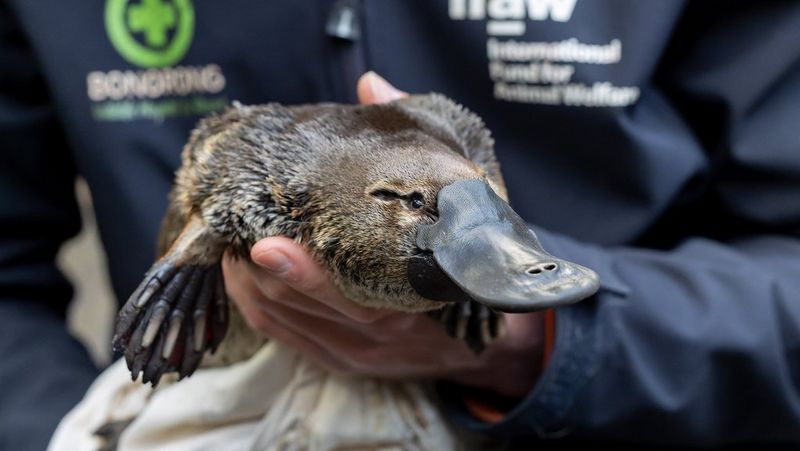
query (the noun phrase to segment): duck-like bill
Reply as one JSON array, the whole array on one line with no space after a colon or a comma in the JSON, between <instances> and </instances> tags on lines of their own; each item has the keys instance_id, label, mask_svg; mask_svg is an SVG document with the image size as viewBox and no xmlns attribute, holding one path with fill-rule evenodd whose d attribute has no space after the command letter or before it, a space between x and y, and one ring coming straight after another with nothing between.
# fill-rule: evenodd
<instances>
[{"instance_id":1,"label":"duck-like bill","mask_svg":"<svg viewBox=\"0 0 800 451\"><path fill-rule=\"evenodd\" d=\"M593 295L599 289L599 278L594 271L551 255L544 250L535 235L520 216L482 180L463 180L447 186L440 191L437 200L439 219L435 224L419 226L416 239L417 245L423 252L411 259L408 268L409 280L416 291L425 298L449 302L465 301L471 298L480 303L500 311L509 312L529 312L576 302Z\"/></svg>"}]
</instances>

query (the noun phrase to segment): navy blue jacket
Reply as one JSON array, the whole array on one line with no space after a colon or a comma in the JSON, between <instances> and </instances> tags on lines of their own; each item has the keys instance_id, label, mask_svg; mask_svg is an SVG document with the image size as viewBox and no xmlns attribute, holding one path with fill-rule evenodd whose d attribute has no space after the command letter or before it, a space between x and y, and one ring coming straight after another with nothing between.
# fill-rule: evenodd
<instances>
[{"instance_id":1,"label":"navy blue jacket","mask_svg":"<svg viewBox=\"0 0 800 451\"><path fill-rule=\"evenodd\" d=\"M800 2L585 0L417 0L345 1L332 10L333 1L251 2L240 0L220 2L109 0L100 2L6 0L0 8L0 449L42 449L61 416L78 401L97 372L83 348L66 332L63 315L72 291L53 261L59 246L81 228L72 188L76 176L84 176L90 185L116 296L125 300L154 258L155 239L181 148L198 117L229 103L354 101L356 76L371 68L408 92L440 91L481 114L496 138L497 150L515 209L539 231L546 249L599 271L603 288L594 298L557 312L557 338L553 357L534 390L500 424L488 426L471 419L451 402L452 415L466 427L521 441L554 438L690 445L763 442L800 444Z\"/></svg>"}]
</instances>

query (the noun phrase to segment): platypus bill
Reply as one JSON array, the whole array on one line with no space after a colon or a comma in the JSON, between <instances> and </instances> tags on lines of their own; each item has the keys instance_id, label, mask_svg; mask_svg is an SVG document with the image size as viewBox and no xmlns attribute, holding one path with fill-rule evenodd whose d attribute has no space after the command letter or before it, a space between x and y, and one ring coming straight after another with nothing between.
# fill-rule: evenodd
<instances>
[{"instance_id":1,"label":"platypus bill","mask_svg":"<svg viewBox=\"0 0 800 451\"><path fill-rule=\"evenodd\" d=\"M186 144L159 242L159 258L119 313L114 338L115 349L123 350L134 380L143 371L143 381L156 384L164 373L176 371L180 378L193 374L207 350L213 353L224 338L233 309L229 310L219 264L225 251L246 259L253 244L264 236L290 236L306 247L329 270L338 289L358 304L410 312L427 311L442 322L452 336L463 339L478 353L502 332L501 312L529 312L579 301L597 291L600 281L594 271L549 255L509 204L490 134L477 116L439 94L413 96L387 104L369 106L324 104L287 107L276 104L230 107L225 113L202 120Z\"/></svg>"}]
</instances>

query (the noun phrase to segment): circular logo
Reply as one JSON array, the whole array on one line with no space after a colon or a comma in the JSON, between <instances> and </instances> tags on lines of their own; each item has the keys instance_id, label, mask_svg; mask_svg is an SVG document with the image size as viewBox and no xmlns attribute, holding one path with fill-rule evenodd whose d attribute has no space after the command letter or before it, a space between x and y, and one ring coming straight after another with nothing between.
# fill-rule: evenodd
<instances>
[{"instance_id":1,"label":"circular logo","mask_svg":"<svg viewBox=\"0 0 800 451\"><path fill-rule=\"evenodd\" d=\"M107 0L105 10L105 27L111 43L121 56L131 63L142 67L151 68L170 66L178 62L189 49L194 31L194 11L190 0L141 0L137 2L129 0Z\"/></svg>"}]
</instances>

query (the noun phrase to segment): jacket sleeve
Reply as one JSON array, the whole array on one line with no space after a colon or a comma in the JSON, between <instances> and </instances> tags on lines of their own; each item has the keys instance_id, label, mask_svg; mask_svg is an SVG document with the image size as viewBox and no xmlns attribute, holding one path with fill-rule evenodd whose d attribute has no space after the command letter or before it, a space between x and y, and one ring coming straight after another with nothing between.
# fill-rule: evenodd
<instances>
[{"instance_id":1,"label":"jacket sleeve","mask_svg":"<svg viewBox=\"0 0 800 451\"><path fill-rule=\"evenodd\" d=\"M706 11L687 11L695 16L683 25L685 46L680 46L658 86L684 111L714 161L708 192L736 224L721 221L708 225L708 236L687 236L676 245L659 250L633 247L600 247L537 229L546 250L596 269L604 282L596 297L557 311L555 348L549 364L533 391L498 424L482 424L457 408L452 410L457 420L473 429L508 438L528 436L701 446L748 442L800 443L800 45L800 9L796 3L732 2L695 2L698 10L712 4L725 19L714 21Z\"/></svg>"},{"instance_id":2,"label":"jacket sleeve","mask_svg":"<svg viewBox=\"0 0 800 451\"><path fill-rule=\"evenodd\" d=\"M44 85L30 51L5 6L0 3L0 357L0 449L33 450L45 449L51 435L63 415L78 402L97 372L84 348L70 336L65 327L65 311L72 294L71 287L56 268L55 257L60 245L80 229L80 217L74 197L75 169L59 129Z\"/></svg>"}]
</instances>

